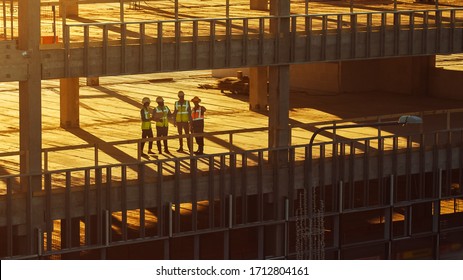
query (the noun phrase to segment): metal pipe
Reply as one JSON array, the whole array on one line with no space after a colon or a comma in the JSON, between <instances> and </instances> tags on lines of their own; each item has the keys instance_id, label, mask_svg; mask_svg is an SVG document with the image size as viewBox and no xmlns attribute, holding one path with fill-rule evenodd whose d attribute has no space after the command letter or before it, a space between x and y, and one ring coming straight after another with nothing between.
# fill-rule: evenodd
<instances>
[{"instance_id":1,"label":"metal pipe","mask_svg":"<svg viewBox=\"0 0 463 280\"><path fill-rule=\"evenodd\" d=\"M289 219L289 199L287 198L285 198L285 214L284 233L284 255L286 260L289 253L288 238L289 240L289 223L288 225Z\"/></svg>"},{"instance_id":2,"label":"metal pipe","mask_svg":"<svg viewBox=\"0 0 463 280\"><path fill-rule=\"evenodd\" d=\"M98 145L96 142L94 145L94 161L95 159L94 165L97 166L98 166L98 160L99 162L98 155Z\"/></svg>"},{"instance_id":3,"label":"metal pipe","mask_svg":"<svg viewBox=\"0 0 463 280\"><path fill-rule=\"evenodd\" d=\"M409 123L412 124L420 124L422 123L422 119L416 116L401 116L398 121L388 121L368 123L362 123L342 125L334 125L322 127L318 129L313 133L309 143L309 148L310 150L313 145L313 143L316 136L320 133L324 131L332 129L332 130L339 129L355 128L366 127L377 127L384 126L401 125L405 125Z\"/></svg>"},{"instance_id":4,"label":"metal pipe","mask_svg":"<svg viewBox=\"0 0 463 280\"><path fill-rule=\"evenodd\" d=\"M42 256L43 252L43 233L41 229L39 228L37 228L37 253L39 257Z\"/></svg>"},{"instance_id":5,"label":"metal pipe","mask_svg":"<svg viewBox=\"0 0 463 280\"><path fill-rule=\"evenodd\" d=\"M438 198L441 199L442 197L442 182L443 174L442 176L443 170L442 168L439 168L438 173L438 181L439 179L438 186Z\"/></svg>"},{"instance_id":6,"label":"metal pipe","mask_svg":"<svg viewBox=\"0 0 463 280\"><path fill-rule=\"evenodd\" d=\"M392 207L394 204L394 176L392 173L390 176L390 206Z\"/></svg>"},{"instance_id":7,"label":"metal pipe","mask_svg":"<svg viewBox=\"0 0 463 280\"><path fill-rule=\"evenodd\" d=\"M124 0L120 0L120 21L123 22L124 22Z\"/></svg>"},{"instance_id":8,"label":"metal pipe","mask_svg":"<svg viewBox=\"0 0 463 280\"><path fill-rule=\"evenodd\" d=\"M168 204L169 210L168 214L169 222L169 237L172 238L173 234L173 221L172 223L173 218L172 207L173 206L172 202L169 202Z\"/></svg>"},{"instance_id":9,"label":"metal pipe","mask_svg":"<svg viewBox=\"0 0 463 280\"><path fill-rule=\"evenodd\" d=\"M105 210L105 225L106 223L105 230L105 245L108 246L109 246L110 232L111 225L110 222L110 218L109 211L107 210Z\"/></svg>"},{"instance_id":10,"label":"metal pipe","mask_svg":"<svg viewBox=\"0 0 463 280\"><path fill-rule=\"evenodd\" d=\"M10 23L11 35L10 39L13 40L14 36L14 4L13 0L11 0L10 3ZM5 36L6 38L6 33Z\"/></svg>"},{"instance_id":11,"label":"metal pipe","mask_svg":"<svg viewBox=\"0 0 463 280\"><path fill-rule=\"evenodd\" d=\"M48 171L48 151L44 151L44 170L45 172Z\"/></svg>"},{"instance_id":12,"label":"metal pipe","mask_svg":"<svg viewBox=\"0 0 463 280\"><path fill-rule=\"evenodd\" d=\"M6 41L7 37L7 25L6 27L7 23L6 10L6 0L4 0L2 1L3 7L2 6L3 10L3 30L4 38Z\"/></svg>"},{"instance_id":13,"label":"metal pipe","mask_svg":"<svg viewBox=\"0 0 463 280\"><path fill-rule=\"evenodd\" d=\"M232 221L233 215L233 195L231 194L229 194L229 228L231 229L233 226L233 219Z\"/></svg>"},{"instance_id":14,"label":"metal pipe","mask_svg":"<svg viewBox=\"0 0 463 280\"><path fill-rule=\"evenodd\" d=\"M342 179L339 183L339 213L342 213L343 211L343 183Z\"/></svg>"}]
</instances>

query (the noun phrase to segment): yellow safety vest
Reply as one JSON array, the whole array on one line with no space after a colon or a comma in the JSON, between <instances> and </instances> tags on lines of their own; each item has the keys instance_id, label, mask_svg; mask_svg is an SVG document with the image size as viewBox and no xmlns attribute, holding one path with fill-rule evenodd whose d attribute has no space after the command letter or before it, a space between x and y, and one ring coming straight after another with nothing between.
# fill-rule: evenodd
<instances>
[{"instance_id":1,"label":"yellow safety vest","mask_svg":"<svg viewBox=\"0 0 463 280\"><path fill-rule=\"evenodd\" d=\"M156 121L156 126L159 127L168 127L168 116L169 110L167 106L162 107L164 108L156 107L156 114L159 119L159 115L162 115L160 119L161 120Z\"/></svg>"},{"instance_id":2,"label":"yellow safety vest","mask_svg":"<svg viewBox=\"0 0 463 280\"><path fill-rule=\"evenodd\" d=\"M189 106L189 102L188 101L184 101L184 104L180 104L177 100L175 103L175 108L177 112L176 117L176 122L187 122L189 121L188 110Z\"/></svg>"},{"instance_id":3,"label":"yellow safety vest","mask_svg":"<svg viewBox=\"0 0 463 280\"><path fill-rule=\"evenodd\" d=\"M147 119L150 121L142 121L141 127L143 131L144 130L151 129L151 116L150 111L145 108L142 109L145 116L145 119Z\"/></svg>"}]
</instances>

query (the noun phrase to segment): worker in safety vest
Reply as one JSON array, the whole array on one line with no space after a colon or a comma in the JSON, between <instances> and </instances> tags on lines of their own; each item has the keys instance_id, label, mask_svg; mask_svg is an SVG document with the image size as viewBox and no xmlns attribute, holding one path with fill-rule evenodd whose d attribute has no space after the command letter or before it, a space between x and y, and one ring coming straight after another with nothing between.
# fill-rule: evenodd
<instances>
[{"instance_id":1,"label":"worker in safety vest","mask_svg":"<svg viewBox=\"0 0 463 280\"><path fill-rule=\"evenodd\" d=\"M173 114L174 124L177 128L178 134L181 136L184 132L187 136L189 133L189 128L191 120L191 109L190 102L184 99L185 95L183 91L179 91L178 96L179 100L175 102L174 106L174 110ZM179 148L176 152L183 152L183 138L179 138ZM187 137L187 142L188 148L191 152L191 143Z\"/></svg>"},{"instance_id":2,"label":"worker in safety vest","mask_svg":"<svg viewBox=\"0 0 463 280\"><path fill-rule=\"evenodd\" d=\"M190 101L194 103L194 107L192 109L191 118L192 116L191 127L191 131L194 133L203 133L204 131L204 113L206 112L206 108L198 104L202 101L199 97L196 96ZM197 136L199 137L195 137L196 142L198 146L198 150L194 152L195 154L200 155L204 153L204 137L202 136Z\"/></svg>"},{"instance_id":3,"label":"worker in safety vest","mask_svg":"<svg viewBox=\"0 0 463 280\"><path fill-rule=\"evenodd\" d=\"M145 138L153 138L153 133L151 123L151 113L152 109L150 107L150 100L148 97L144 97L142 100L143 107L140 111L141 119L142 139ZM148 154L155 154L152 150L153 141L149 141ZM143 156L147 156L147 155L143 153L145 142L141 142L141 153Z\"/></svg>"},{"instance_id":4,"label":"worker in safety vest","mask_svg":"<svg viewBox=\"0 0 463 280\"><path fill-rule=\"evenodd\" d=\"M157 137L166 136L168 135L168 119L171 115L171 111L168 107L164 105L164 99L160 96L156 97L156 101L158 105L154 110L153 120L155 120L156 124L156 135ZM168 147L167 143L167 139L165 139L164 141L163 139L164 145L164 152L168 154L170 153ZM157 143L158 153L162 154L161 140L158 140Z\"/></svg>"}]
</instances>

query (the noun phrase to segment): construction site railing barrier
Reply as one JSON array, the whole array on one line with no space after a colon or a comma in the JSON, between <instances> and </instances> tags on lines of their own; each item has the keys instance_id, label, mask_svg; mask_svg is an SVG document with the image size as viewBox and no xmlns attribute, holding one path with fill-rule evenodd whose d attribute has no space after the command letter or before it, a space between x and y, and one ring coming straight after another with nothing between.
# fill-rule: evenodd
<instances>
[{"instance_id":1,"label":"construction site railing barrier","mask_svg":"<svg viewBox=\"0 0 463 280\"><path fill-rule=\"evenodd\" d=\"M324 232L326 246L321 249L329 255L346 249L380 242L390 247L394 242L417 235L435 237L462 230L463 224L449 219L443 227L442 221L449 215L462 213L463 130L456 129L402 136L392 135L317 143L312 147L308 145L230 152L191 157L50 171L37 174L1 176L0 180L6 188L0 199L0 228L5 230L7 247L2 252L3 258L48 258L85 251L97 251L98 258L105 257L106 251L119 246L154 241L158 241L168 247L173 238L207 236L211 233L223 233L223 259L234 253L227 236L231 231L254 228L264 235L265 228L284 225L288 230L283 257L271 249L264 252L263 243L256 244L255 258L293 257L297 254L290 240L295 240L295 221L308 218L297 214L300 207L308 207L298 199L301 193L309 194L309 201L314 201L314 210L323 202ZM379 232L361 241L349 233L340 234L340 218L367 211L381 216ZM413 211L424 206L432 217L429 227L417 222ZM23 232L28 253L19 254L13 239L19 232ZM392 234L389 230L400 212L404 224L403 231ZM305 157L301 162L296 160L296 153L309 154L309 148L314 148L314 158ZM41 190L33 190L29 183L33 180L42 182ZM199 252L200 244L195 242L193 252ZM166 250L161 258L173 258ZM387 258L396 258L391 251Z\"/></svg>"}]
</instances>

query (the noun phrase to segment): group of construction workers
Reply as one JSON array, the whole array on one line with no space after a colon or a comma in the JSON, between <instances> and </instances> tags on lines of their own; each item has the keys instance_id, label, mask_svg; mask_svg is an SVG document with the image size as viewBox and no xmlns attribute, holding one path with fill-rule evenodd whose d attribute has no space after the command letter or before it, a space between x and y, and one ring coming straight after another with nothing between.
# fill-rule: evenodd
<instances>
[{"instance_id":1,"label":"group of construction workers","mask_svg":"<svg viewBox=\"0 0 463 280\"><path fill-rule=\"evenodd\" d=\"M170 110L164 103L163 97L159 96L156 99L157 106L153 108L150 107L151 100L147 97L142 98L143 107L140 110L141 118L142 138L153 138L152 121L155 121L156 133L156 137L168 136L169 118L172 118L173 124L177 129L179 136L185 135L192 133L204 133L204 115L206 111L205 107L200 105L201 99L196 95L191 101L195 107L191 107L190 102L185 99L185 95L183 91L178 91L178 100L174 104L174 109L173 114ZM193 154L200 155L204 153L204 136L195 137L198 148ZM170 154L166 138L163 141L164 150L162 146L161 140L156 141L159 155L163 153ZM152 150L153 146L153 141L148 141L148 153L153 155L156 153ZM179 147L177 152L185 152L183 148L183 138L179 137ZM145 142L141 141L141 156L149 156L144 153ZM188 152L192 152L192 143L187 138Z\"/></svg>"}]
</instances>

